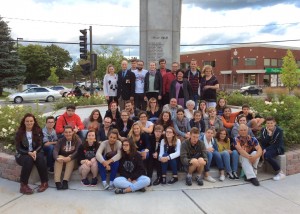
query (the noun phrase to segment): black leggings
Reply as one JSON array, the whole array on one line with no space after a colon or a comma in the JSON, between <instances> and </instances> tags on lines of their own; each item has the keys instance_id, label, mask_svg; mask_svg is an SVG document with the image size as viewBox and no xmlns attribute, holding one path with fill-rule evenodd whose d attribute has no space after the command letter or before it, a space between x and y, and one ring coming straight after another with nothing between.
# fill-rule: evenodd
<instances>
[{"instance_id":1,"label":"black leggings","mask_svg":"<svg viewBox=\"0 0 300 214\"><path fill-rule=\"evenodd\" d=\"M21 166L22 166L21 174L20 178L20 182L27 184L34 164L35 165L36 165L40 178L41 182L46 182L48 181L48 177L46 161L43 152L41 152L37 153L37 154L35 162L31 156L27 154L16 157L16 162Z\"/></svg>"}]
</instances>

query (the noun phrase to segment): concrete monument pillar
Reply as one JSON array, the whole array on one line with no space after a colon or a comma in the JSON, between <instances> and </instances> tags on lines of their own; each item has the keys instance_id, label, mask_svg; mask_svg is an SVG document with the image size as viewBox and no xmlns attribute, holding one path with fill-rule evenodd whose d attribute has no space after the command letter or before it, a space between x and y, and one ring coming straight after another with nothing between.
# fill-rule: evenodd
<instances>
[{"instance_id":1,"label":"concrete monument pillar","mask_svg":"<svg viewBox=\"0 0 300 214\"><path fill-rule=\"evenodd\" d=\"M150 61L157 61L161 58L165 58L167 62L167 67L171 69L171 63L175 61L179 62L180 56L180 39L181 17L181 10L182 0L140 0L140 59L144 60L145 64L145 68L149 69L147 68Z\"/></svg>"}]
</instances>

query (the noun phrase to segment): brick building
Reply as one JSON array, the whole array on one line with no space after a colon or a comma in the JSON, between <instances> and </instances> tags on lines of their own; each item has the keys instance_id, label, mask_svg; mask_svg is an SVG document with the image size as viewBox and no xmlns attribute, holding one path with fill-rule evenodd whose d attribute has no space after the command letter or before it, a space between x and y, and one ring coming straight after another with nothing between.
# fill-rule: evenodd
<instances>
[{"instance_id":1,"label":"brick building","mask_svg":"<svg viewBox=\"0 0 300 214\"><path fill-rule=\"evenodd\" d=\"M282 85L279 74L281 73L281 67L283 62L282 58L286 55L288 49L292 51L299 67L300 67L300 48L260 44L250 44L248 45L237 45L224 48L206 50L181 53L180 57L181 67L185 69L188 68L191 59L196 59L200 68L207 64L212 65L214 73L218 78L221 88L238 88L245 85L250 85L271 86L273 87Z\"/></svg>"}]
</instances>

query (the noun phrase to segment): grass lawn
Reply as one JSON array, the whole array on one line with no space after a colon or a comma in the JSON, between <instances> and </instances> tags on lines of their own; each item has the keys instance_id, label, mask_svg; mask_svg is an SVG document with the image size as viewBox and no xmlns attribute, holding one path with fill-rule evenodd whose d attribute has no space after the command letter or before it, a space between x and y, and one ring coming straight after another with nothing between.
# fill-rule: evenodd
<instances>
[{"instance_id":1,"label":"grass lawn","mask_svg":"<svg viewBox=\"0 0 300 214\"><path fill-rule=\"evenodd\" d=\"M6 98L10 93L8 92L3 91L2 96L0 96L0 99Z\"/></svg>"}]
</instances>

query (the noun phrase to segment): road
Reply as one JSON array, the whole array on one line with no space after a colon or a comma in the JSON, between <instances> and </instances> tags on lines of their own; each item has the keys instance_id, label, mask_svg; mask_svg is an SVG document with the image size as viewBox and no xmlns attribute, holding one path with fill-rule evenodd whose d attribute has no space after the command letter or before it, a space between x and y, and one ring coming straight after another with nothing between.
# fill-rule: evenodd
<instances>
[{"instance_id":1,"label":"road","mask_svg":"<svg viewBox=\"0 0 300 214\"><path fill-rule=\"evenodd\" d=\"M39 103L31 102L24 102L21 104L16 104L12 102L8 102L1 100L0 101L0 106L13 105L18 105L29 106L33 108L34 109L39 109L42 113L46 113L49 112L54 111L54 103L42 102L41 100Z\"/></svg>"}]
</instances>

